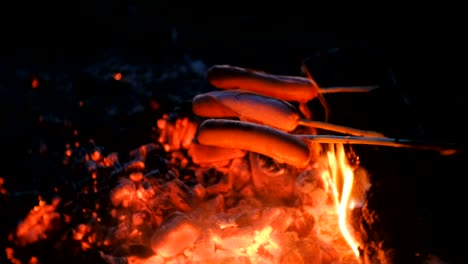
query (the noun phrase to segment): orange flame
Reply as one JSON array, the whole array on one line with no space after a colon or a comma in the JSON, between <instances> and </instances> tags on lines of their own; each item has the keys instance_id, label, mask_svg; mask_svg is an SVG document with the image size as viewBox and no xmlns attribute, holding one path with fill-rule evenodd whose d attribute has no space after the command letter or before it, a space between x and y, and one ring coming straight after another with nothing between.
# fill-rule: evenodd
<instances>
[{"instance_id":1,"label":"orange flame","mask_svg":"<svg viewBox=\"0 0 468 264\"><path fill-rule=\"evenodd\" d=\"M348 223L348 210L353 208L355 203L352 199L351 193L352 194L354 179L354 175L353 170L347 161L343 144L335 144L330 146L330 149L327 154L329 169L331 170L325 172L322 176L327 184L327 188L331 187L337 209L339 225L343 237L351 248L356 256L359 257L359 244L351 233Z\"/></svg>"}]
</instances>

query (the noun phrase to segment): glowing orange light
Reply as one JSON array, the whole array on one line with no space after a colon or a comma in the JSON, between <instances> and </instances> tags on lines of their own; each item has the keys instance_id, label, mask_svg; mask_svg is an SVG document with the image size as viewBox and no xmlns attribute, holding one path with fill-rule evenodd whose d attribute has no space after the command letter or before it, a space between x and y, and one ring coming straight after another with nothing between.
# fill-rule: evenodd
<instances>
[{"instance_id":1,"label":"glowing orange light","mask_svg":"<svg viewBox=\"0 0 468 264\"><path fill-rule=\"evenodd\" d=\"M115 73L113 76L116 81L117 81L121 80L122 76L121 73Z\"/></svg>"},{"instance_id":2,"label":"glowing orange light","mask_svg":"<svg viewBox=\"0 0 468 264\"><path fill-rule=\"evenodd\" d=\"M359 244L353 236L347 222L348 212L349 208L353 206L354 202L351 197L351 192L353 188L354 174L352 169L347 162L343 144L336 144L328 153L328 159L331 172L326 172L321 176L328 180L328 188L332 188L333 193L338 215L339 225L342 235L353 251L356 257L359 257Z\"/></svg>"},{"instance_id":3,"label":"glowing orange light","mask_svg":"<svg viewBox=\"0 0 468 264\"><path fill-rule=\"evenodd\" d=\"M39 84L39 82L35 77L32 81L31 85L33 89L34 89L38 88Z\"/></svg>"},{"instance_id":4,"label":"glowing orange light","mask_svg":"<svg viewBox=\"0 0 468 264\"><path fill-rule=\"evenodd\" d=\"M28 263L31 264L38 264L39 262L38 258L34 256L32 256Z\"/></svg>"}]
</instances>

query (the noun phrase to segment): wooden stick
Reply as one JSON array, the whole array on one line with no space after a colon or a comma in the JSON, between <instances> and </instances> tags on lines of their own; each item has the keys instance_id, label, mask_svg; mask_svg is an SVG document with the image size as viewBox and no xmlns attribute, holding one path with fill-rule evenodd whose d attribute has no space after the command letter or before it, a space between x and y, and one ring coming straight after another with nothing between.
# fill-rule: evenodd
<instances>
[{"instance_id":1,"label":"wooden stick","mask_svg":"<svg viewBox=\"0 0 468 264\"><path fill-rule=\"evenodd\" d=\"M426 150L432 150L441 152L442 155L449 155L454 154L458 151L454 147L455 144L427 142L407 139L385 138L377 138L361 137L345 136L323 135L297 135L298 137L317 143L333 143L352 144L373 145L378 146L399 147L412 148Z\"/></svg>"},{"instance_id":2,"label":"wooden stick","mask_svg":"<svg viewBox=\"0 0 468 264\"><path fill-rule=\"evenodd\" d=\"M308 120L309 119L300 119L298 122L299 126L300 125L317 128L351 135L356 136L365 137L382 138L386 138L384 137L386 136L381 133L373 131L369 131L352 128L344 126L337 125L324 122Z\"/></svg>"},{"instance_id":3,"label":"wooden stick","mask_svg":"<svg viewBox=\"0 0 468 264\"><path fill-rule=\"evenodd\" d=\"M340 87L330 87L324 88L326 87L320 88L320 93L324 94L329 93L334 93L353 92L369 92L375 89L379 88L380 87L376 85L374 86L360 86Z\"/></svg>"}]
</instances>

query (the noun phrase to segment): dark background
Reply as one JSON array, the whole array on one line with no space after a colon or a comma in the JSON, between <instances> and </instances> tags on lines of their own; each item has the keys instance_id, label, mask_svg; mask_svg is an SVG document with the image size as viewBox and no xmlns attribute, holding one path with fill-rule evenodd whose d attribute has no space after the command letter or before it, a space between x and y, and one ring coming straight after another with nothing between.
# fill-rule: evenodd
<instances>
[{"instance_id":1,"label":"dark background","mask_svg":"<svg viewBox=\"0 0 468 264\"><path fill-rule=\"evenodd\" d=\"M159 116L198 92L211 89L199 75L185 75L161 82L161 76L170 69L185 66L193 61L201 61L207 67L214 64L230 64L284 74L300 75L301 61L308 57L307 64L321 86L379 84L381 89L366 95L329 95L327 99L332 108L331 122L382 131L390 136L457 142L461 147L467 143L468 132L465 122L466 104L464 94L463 51L459 35L454 33L457 23L455 14L442 23L438 17L408 16L390 12L376 11L364 17L349 11L350 17L330 11L330 16L317 17L318 11L296 6L276 12L235 12L242 9L242 4L200 7L198 2L190 4L173 1L117 3L102 2L96 3L18 3L1 9L1 30L3 47L0 51L0 108L3 159L1 175L9 192L46 193L63 174L60 164L65 144L71 141L74 128L80 130L80 140L91 138L109 150L127 151L151 140L151 127ZM374 184L369 204L383 217L375 240L384 240L387 247L397 249L399 263L416 263L422 260L416 253L425 256L432 254L455 263L463 263L467 235L462 213L465 209L466 154L443 157L433 153L396 149L357 147L363 166L369 169ZM37 195L27 195L2 203L1 211L10 210L1 237L37 202ZM116 82L107 76L117 71L123 74L123 82ZM105 107L118 106L118 115L106 114ZM90 103L84 111L76 107L81 99ZM145 74L150 74L143 85L133 80ZM40 87L31 89L31 78L39 78ZM150 109L151 100L159 101L161 109ZM145 109L136 113L128 111L139 104ZM125 77L132 74L136 78L127 81ZM40 115L50 121L38 122ZM46 155L40 148L47 144ZM364 22L355 24L358 17ZM319 109L314 101L312 107Z\"/></svg>"}]
</instances>

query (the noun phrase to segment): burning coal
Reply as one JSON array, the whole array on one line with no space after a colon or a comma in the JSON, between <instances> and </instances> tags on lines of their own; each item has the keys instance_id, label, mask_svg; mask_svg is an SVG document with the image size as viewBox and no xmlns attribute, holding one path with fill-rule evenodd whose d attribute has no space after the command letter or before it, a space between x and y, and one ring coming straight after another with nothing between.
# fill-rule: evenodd
<instances>
[{"instance_id":1,"label":"burning coal","mask_svg":"<svg viewBox=\"0 0 468 264\"><path fill-rule=\"evenodd\" d=\"M20 258L31 262L39 260L36 256L17 256L15 249L47 241L54 241L53 247L64 256L75 256L78 252L99 251L98 258L108 263L317 263L361 263L362 242L358 231L353 228L353 210L360 210L365 201L370 182L366 171L359 167L358 159L347 145L349 137L327 136L320 138L315 130L319 129L354 135L355 141L387 145L396 144L379 133L304 119L311 118L305 103L322 93L311 78L277 76L224 66L213 68L208 78L216 87L226 89L256 87L256 91L232 90L200 95L194 98L193 105L195 115L183 116L176 113L167 114L157 121L155 143L144 145L130 153L129 159L122 161L117 153L104 153L100 148L86 149L77 145L68 149L65 154L66 163L77 173L85 172L89 177L78 186L75 200L56 199L48 202L41 199L10 237L12 245L6 249L9 260L13 263L21 263ZM300 104L298 113L292 104L282 100L296 101ZM351 91L363 91L355 88Z\"/></svg>"},{"instance_id":2,"label":"burning coal","mask_svg":"<svg viewBox=\"0 0 468 264\"><path fill-rule=\"evenodd\" d=\"M191 159L182 155L183 149L167 153L168 171L164 173L158 169L147 171L149 160L161 158L162 149L154 144L146 145L132 153L133 161L122 166L117 160L112 163L104 162L116 158L102 157L98 160L87 160L90 177L101 178L98 168L111 170L111 176L119 178L110 193L110 204L107 213L100 209L100 203L93 208L83 208L82 213L87 221L75 225L70 231L70 238L81 250L100 249L104 252L102 258L109 263L120 263L122 258L131 263L231 263L240 261L247 263L358 263L354 251L358 245L347 242L342 230L348 230L345 219L347 206L340 206L346 197L351 197L350 190L340 189L332 183L333 178L350 176L337 173L341 165L331 152L319 162L302 171L289 165L281 164L265 156L252 153L223 162L197 165L185 161ZM22 246L47 238L64 216L65 222L73 222L70 216L58 210L59 199L49 204L41 200L16 230L15 241ZM155 255L148 256L119 256L114 253L119 247L128 250L136 245L151 248ZM344 179L344 186L354 179Z\"/></svg>"}]
</instances>

